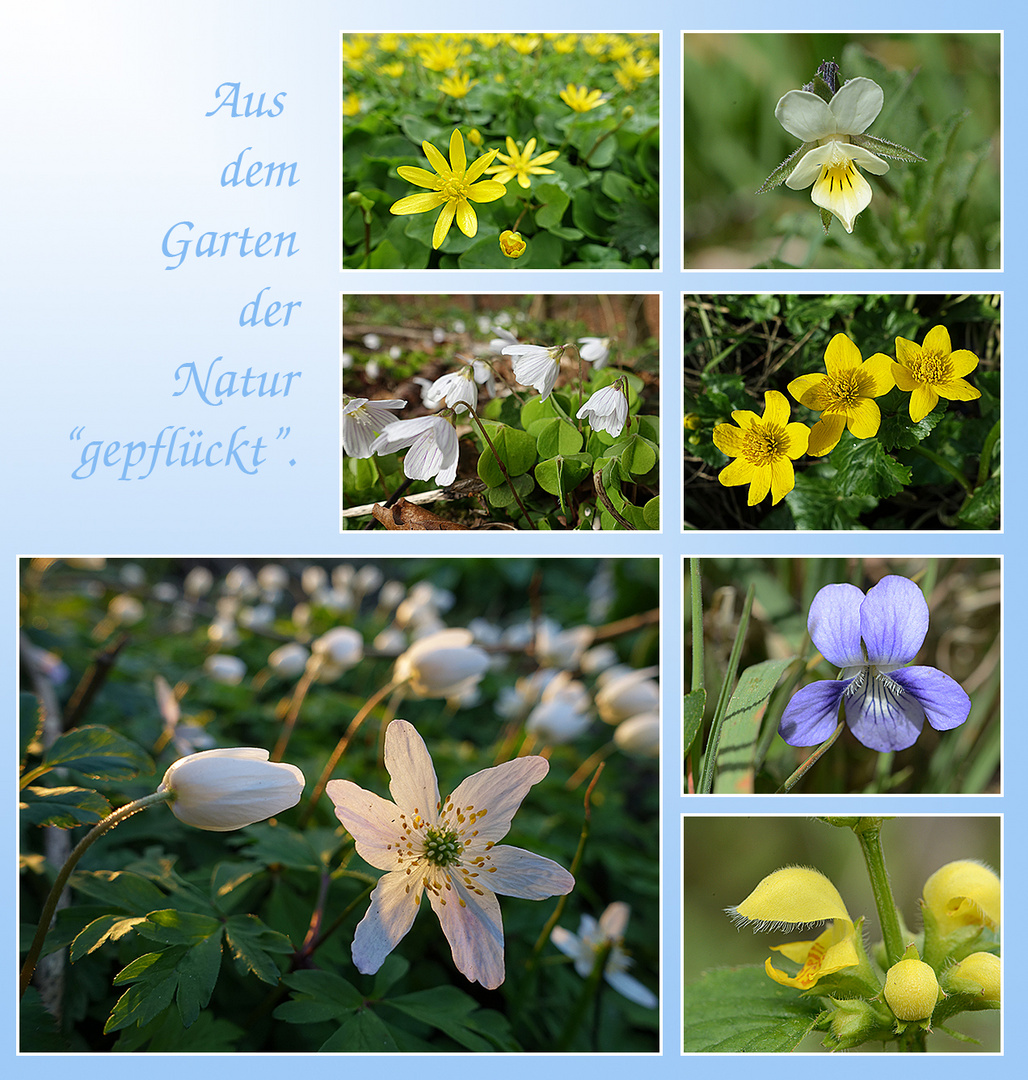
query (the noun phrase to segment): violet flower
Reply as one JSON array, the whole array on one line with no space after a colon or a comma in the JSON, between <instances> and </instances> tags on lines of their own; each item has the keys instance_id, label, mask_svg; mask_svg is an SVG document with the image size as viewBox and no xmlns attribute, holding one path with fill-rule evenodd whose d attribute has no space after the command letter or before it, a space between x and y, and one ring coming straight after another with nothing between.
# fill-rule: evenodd
<instances>
[{"instance_id":1,"label":"violet flower","mask_svg":"<svg viewBox=\"0 0 1028 1080\"><path fill-rule=\"evenodd\" d=\"M865 594L851 584L831 584L822 588L813 599L808 617L808 628L812 641L826 659L842 669L836 681L818 681L800 689L786 706L778 731L791 746L813 746L826 740L836 728L840 701L845 703L846 721L858 741L876 751L899 751L914 744L926 720L937 730L949 730L966 722L971 700L954 679L932 666L907 666L923 645L929 622L929 608L918 585L903 576L888 575Z\"/></svg>"}]
</instances>

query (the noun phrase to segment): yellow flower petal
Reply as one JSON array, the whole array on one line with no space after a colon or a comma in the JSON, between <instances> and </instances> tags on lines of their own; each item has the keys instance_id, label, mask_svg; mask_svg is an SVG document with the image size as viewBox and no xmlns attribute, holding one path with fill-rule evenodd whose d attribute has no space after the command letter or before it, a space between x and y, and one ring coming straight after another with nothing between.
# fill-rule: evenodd
<instances>
[{"instance_id":1,"label":"yellow flower petal","mask_svg":"<svg viewBox=\"0 0 1028 1080\"><path fill-rule=\"evenodd\" d=\"M457 203L453 200L449 200L444 203L436 222L433 232L432 244L434 249L438 249L445 238L453 221Z\"/></svg>"},{"instance_id":2,"label":"yellow flower petal","mask_svg":"<svg viewBox=\"0 0 1028 1080\"><path fill-rule=\"evenodd\" d=\"M390 212L397 215L402 215L420 213L434 209L446 202L446 197L440 192L430 193L426 192L407 196L399 200L390 207Z\"/></svg>"}]
</instances>

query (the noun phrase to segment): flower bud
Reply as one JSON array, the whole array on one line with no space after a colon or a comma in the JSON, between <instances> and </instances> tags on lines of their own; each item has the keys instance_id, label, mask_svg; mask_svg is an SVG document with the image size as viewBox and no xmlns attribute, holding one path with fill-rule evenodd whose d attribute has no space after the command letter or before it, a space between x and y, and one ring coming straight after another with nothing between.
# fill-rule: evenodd
<instances>
[{"instance_id":1,"label":"flower bud","mask_svg":"<svg viewBox=\"0 0 1028 1080\"><path fill-rule=\"evenodd\" d=\"M902 1021L929 1020L940 997L941 990L934 971L930 966L911 954L893 965L887 973L884 991L885 1000L897 1018Z\"/></svg>"},{"instance_id":2,"label":"flower bud","mask_svg":"<svg viewBox=\"0 0 1028 1080\"><path fill-rule=\"evenodd\" d=\"M985 1001L999 1002L1001 990L1001 962L999 957L994 954L985 952L974 952L943 973L943 983L947 993L960 993L980 995Z\"/></svg>"},{"instance_id":3,"label":"flower bud","mask_svg":"<svg viewBox=\"0 0 1028 1080\"><path fill-rule=\"evenodd\" d=\"M651 676L656 669L649 668L630 671L605 683L595 696L595 704L603 721L612 725L616 725L629 718L640 714L658 711L660 703L660 693L658 684Z\"/></svg>"},{"instance_id":4,"label":"flower bud","mask_svg":"<svg viewBox=\"0 0 1028 1080\"><path fill-rule=\"evenodd\" d=\"M454 628L431 634L418 640L397 659L394 674L395 680L407 682L410 690L419 697L432 698L458 697L477 684L489 665L489 656L481 649L472 645L472 634L465 629Z\"/></svg>"},{"instance_id":5,"label":"flower bud","mask_svg":"<svg viewBox=\"0 0 1028 1080\"><path fill-rule=\"evenodd\" d=\"M945 935L967 926L985 926L994 928L999 926L1001 889L999 877L987 866L974 860L960 860L945 865L929 877L923 888L923 899L926 910L933 918L939 933Z\"/></svg>"},{"instance_id":6,"label":"flower bud","mask_svg":"<svg viewBox=\"0 0 1028 1080\"><path fill-rule=\"evenodd\" d=\"M516 259L523 255L527 247L526 241L523 238L520 233L509 230L505 230L500 235L499 242L502 253L509 258Z\"/></svg>"},{"instance_id":7,"label":"flower bud","mask_svg":"<svg viewBox=\"0 0 1028 1080\"><path fill-rule=\"evenodd\" d=\"M129 594L121 594L113 597L108 606L108 613L113 620L120 625L129 626L137 624L144 618L145 611L142 602L137 598Z\"/></svg>"},{"instance_id":8,"label":"flower bud","mask_svg":"<svg viewBox=\"0 0 1028 1080\"><path fill-rule=\"evenodd\" d=\"M158 790L174 792L171 810L180 820L191 826L209 831L230 831L261 821L294 806L300 799L306 781L300 769L290 764L269 761L269 753L266 749L244 747L202 751L180 759L169 767Z\"/></svg>"},{"instance_id":9,"label":"flower bud","mask_svg":"<svg viewBox=\"0 0 1028 1080\"><path fill-rule=\"evenodd\" d=\"M312 652L327 659L332 665L345 671L359 663L363 656L363 639L359 631L350 627L338 626L328 631L312 643Z\"/></svg>"},{"instance_id":10,"label":"flower bud","mask_svg":"<svg viewBox=\"0 0 1028 1080\"><path fill-rule=\"evenodd\" d=\"M290 642L275 649L268 657L268 666L278 675L284 678L290 678L298 675L304 671L309 655L308 650L298 642Z\"/></svg>"},{"instance_id":11,"label":"flower bud","mask_svg":"<svg viewBox=\"0 0 1028 1080\"><path fill-rule=\"evenodd\" d=\"M659 758L660 738L660 723L659 716L656 712L640 714L629 718L618 725L614 732L613 740L618 749L631 756L653 758Z\"/></svg>"},{"instance_id":12,"label":"flower bud","mask_svg":"<svg viewBox=\"0 0 1028 1080\"><path fill-rule=\"evenodd\" d=\"M246 663L240 658L225 654L210 655L205 661L204 666L205 671L214 681L227 685L235 686L241 682L246 673Z\"/></svg>"}]
</instances>

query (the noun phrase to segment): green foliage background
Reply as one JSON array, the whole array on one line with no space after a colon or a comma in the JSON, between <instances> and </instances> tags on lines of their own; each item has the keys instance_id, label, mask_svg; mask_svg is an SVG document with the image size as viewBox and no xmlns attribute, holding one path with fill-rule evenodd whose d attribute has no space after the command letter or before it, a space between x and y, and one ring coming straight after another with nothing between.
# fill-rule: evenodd
<instances>
[{"instance_id":1,"label":"green foliage background","mask_svg":"<svg viewBox=\"0 0 1028 1080\"><path fill-rule=\"evenodd\" d=\"M992 269L1000 267L1000 38L998 34L686 34L684 46L684 109L685 268L693 269L747 268ZM844 79L866 75L883 87L886 104L867 132L908 148L926 158L924 163L891 162L888 174L868 177L874 196L849 235L835 218L826 238L809 190L794 191L784 186L756 196L764 180L799 145L773 115L780 96L809 82L823 61L838 62Z\"/></svg>"}]
</instances>

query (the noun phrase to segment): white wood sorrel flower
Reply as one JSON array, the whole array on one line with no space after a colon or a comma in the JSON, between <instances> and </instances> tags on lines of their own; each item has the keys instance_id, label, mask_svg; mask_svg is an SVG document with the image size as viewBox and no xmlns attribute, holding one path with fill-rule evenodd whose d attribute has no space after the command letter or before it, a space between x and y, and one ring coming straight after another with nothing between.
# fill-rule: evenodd
<instances>
[{"instance_id":1,"label":"white wood sorrel flower","mask_svg":"<svg viewBox=\"0 0 1028 1080\"><path fill-rule=\"evenodd\" d=\"M549 763L539 756L520 757L467 777L447 799L441 799L430 754L414 726L403 720L393 720L386 729L384 753L393 803L346 780L329 781L326 790L340 822L353 836L358 854L373 867L386 871L373 891L370 908L357 928L351 951L356 968L364 974L375 973L410 928L426 892L451 949L455 965L469 979L493 990L504 981L504 937L497 894L536 900L571 892L575 878L555 862L513 846L499 845L528 790L546 775Z\"/></svg>"},{"instance_id":2,"label":"white wood sorrel flower","mask_svg":"<svg viewBox=\"0 0 1028 1080\"><path fill-rule=\"evenodd\" d=\"M269 751L261 748L241 747L208 750L186 756L174 762L166 772L158 791L172 791L171 811L185 824L209 831L232 831L271 817L295 805L302 795L305 779L300 769L290 764L269 761Z\"/></svg>"}]
</instances>

